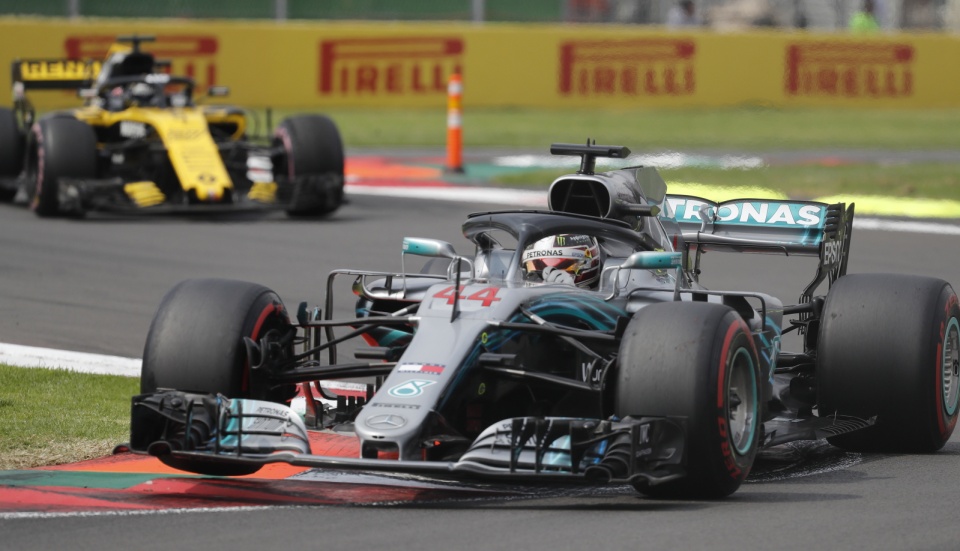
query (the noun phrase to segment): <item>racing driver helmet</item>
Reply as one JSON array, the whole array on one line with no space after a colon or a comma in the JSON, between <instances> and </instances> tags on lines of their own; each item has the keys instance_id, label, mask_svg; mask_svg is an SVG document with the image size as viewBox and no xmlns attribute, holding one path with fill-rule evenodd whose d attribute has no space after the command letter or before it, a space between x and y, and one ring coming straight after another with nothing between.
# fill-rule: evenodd
<instances>
[{"instance_id":1,"label":"racing driver helmet","mask_svg":"<svg viewBox=\"0 0 960 551\"><path fill-rule=\"evenodd\" d=\"M147 106L151 105L155 96L155 91L153 86L148 83L140 82L132 84L129 90L129 97L133 106Z\"/></svg>"},{"instance_id":2,"label":"racing driver helmet","mask_svg":"<svg viewBox=\"0 0 960 551\"><path fill-rule=\"evenodd\" d=\"M524 278L529 281L535 281L568 283L587 288L596 288L602 269L601 251L597 240L594 236L571 234L559 234L538 240L524 249L521 259Z\"/></svg>"}]
</instances>

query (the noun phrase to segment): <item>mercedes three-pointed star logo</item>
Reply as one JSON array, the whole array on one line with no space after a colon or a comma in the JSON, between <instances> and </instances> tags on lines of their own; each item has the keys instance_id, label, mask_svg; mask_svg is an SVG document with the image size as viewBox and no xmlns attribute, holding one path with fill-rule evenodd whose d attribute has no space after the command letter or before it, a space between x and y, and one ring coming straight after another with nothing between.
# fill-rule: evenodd
<instances>
[{"instance_id":1,"label":"mercedes three-pointed star logo","mask_svg":"<svg viewBox=\"0 0 960 551\"><path fill-rule=\"evenodd\" d=\"M380 415L376 415L366 419L365 424L369 427L382 430L389 430L401 428L406 422L405 418L394 414L382 414Z\"/></svg>"}]
</instances>

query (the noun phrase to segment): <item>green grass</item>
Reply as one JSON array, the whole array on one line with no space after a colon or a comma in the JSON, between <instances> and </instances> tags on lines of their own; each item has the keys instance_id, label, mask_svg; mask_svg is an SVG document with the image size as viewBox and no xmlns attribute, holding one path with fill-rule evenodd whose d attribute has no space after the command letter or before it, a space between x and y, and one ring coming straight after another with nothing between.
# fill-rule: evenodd
<instances>
[{"instance_id":1,"label":"green grass","mask_svg":"<svg viewBox=\"0 0 960 551\"><path fill-rule=\"evenodd\" d=\"M666 182L700 183L718 187L745 186L768 188L796 199L810 199L833 195L873 195L908 198L948 199L960 202L960 169L957 165L938 163L918 163L892 166L865 164L856 164L836 166L780 166L751 169L726 170L709 168L685 168L659 170ZM502 174L493 178L494 183L514 187L535 187L546 186L556 178L571 171L546 169Z\"/></svg>"},{"instance_id":2,"label":"green grass","mask_svg":"<svg viewBox=\"0 0 960 551\"><path fill-rule=\"evenodd\" d=\"M0 470L5 470L66 463L108 455L114 446L129 439L129 417L131 397L139 392L139 381L135 378L116 376L82 374L63 370L22 368L0 365Z\"/></svg>"},{"instance_id":3,"label":"green grass","mask_svg":"<svg viewBox=\"0 0 960 551\"><path fill-rule=\"evenodd\" d=\"M784 109L750 108L667 110L552 110L540 109L470 108L468 103L463 113L463 137L465 146L505 146L547 148L551 142L584 142L588 137L604 144L626 145L636 152L660 148L708 148L766 150L808 148L960 149L960 110L928 110ZM335 119L347 146L440 146L446 141L446 106L439 105L433 109L320 109ZM273 113L274 124L292 112L278 111Z\"/></svg>"}]
</instances>

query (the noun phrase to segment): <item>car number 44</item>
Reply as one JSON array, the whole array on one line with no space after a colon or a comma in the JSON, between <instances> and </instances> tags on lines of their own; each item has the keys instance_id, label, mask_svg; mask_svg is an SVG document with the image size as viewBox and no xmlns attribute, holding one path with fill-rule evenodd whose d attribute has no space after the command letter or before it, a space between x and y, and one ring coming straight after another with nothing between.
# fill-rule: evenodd
<instances>
[{"instance_id":1,"label":"car number 44","mask_svg":"<svg viewBox=\"0 0 960 551\"><path fill-rule=\"evenodd\" d=\"M447 299L447 304L452 305L456 299L470 301L480 301L482 307L490 307L494 302L502 300L497 295L499 289L496 287L488 287L482 288L468 295L463 294L466 286L460 286L458 290L455 286L450 286L435 294L433 298L443 299Z\"/></svg>"}]
</instances>

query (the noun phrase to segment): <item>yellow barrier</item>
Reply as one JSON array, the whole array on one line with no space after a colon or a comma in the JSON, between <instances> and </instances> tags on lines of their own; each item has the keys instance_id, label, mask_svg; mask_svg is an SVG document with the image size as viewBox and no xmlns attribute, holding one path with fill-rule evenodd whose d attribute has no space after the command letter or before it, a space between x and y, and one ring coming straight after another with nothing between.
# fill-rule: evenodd
<instances>
[{"instance_id":1,"label":"yellow barrier","mask_svg":"<svg viewBox=\"0 0 960 551\"><path fill-rule=\"evenodd\" d=\"M960 106L960 79L953 78L951 68L960 55L960 37L933 34L864 36L783 32L720 34L706 32L676 32L624 26L419 24L393 23L150 21L82 21L0 18L0 61L18 58L101 57L116 34L155 34L159 40L146 48L172 63L173 73L193 75L202 86L225 85L232 87L231 102L252 107L319 108L330 106L387 107L444 106L448 79L455 72L463 74L466 106L527 106L560 108L615 107L712 107L741 105L924 108ZM63 92L32 92L30 97L40 109L78 105L75 94ZM1 70L0 89L10 89L9 71Z\"/></svg>"}]
</instances>

